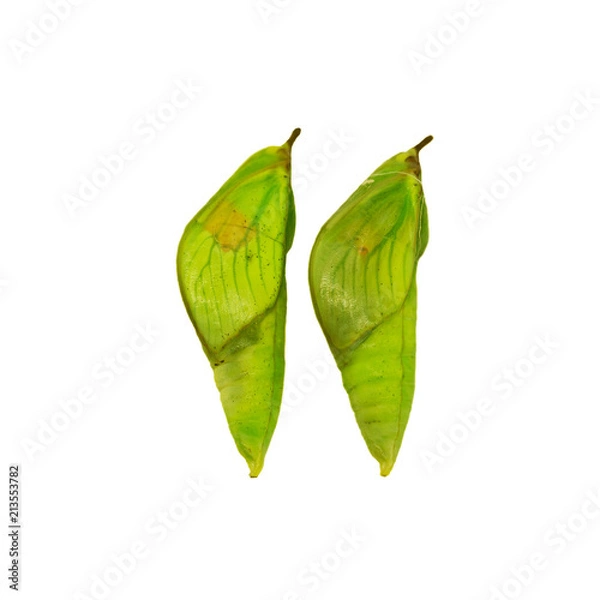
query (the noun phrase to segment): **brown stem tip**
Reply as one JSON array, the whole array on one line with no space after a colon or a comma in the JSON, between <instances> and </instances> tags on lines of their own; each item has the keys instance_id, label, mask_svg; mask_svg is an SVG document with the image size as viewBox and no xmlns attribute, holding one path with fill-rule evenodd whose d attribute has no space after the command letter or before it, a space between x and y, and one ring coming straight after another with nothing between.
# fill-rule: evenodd
<instances>
[{"instance_id":1,"label":"brown stem tip","mask_svg":"<svg viewBox=\"0 0 600 600\"><path fill-rule=\"evenodd\" d=\"M414 147L417 153L424 147L427 145L434 139L433 136L429 135Z\"/></svg>"},{"instance_id":2,"label":"brown stem tip","mask_svg":"<svg viewBox=\"0 0 600 600\"><path fill-rule=\"evenodd\" d=\"M301 133L301 129L299 128L295 128L297 129L294 129L289 138L285 143L284 146L288 146L291 150L291 148L294 142L300 134Z\"/></svg>"}]
</instances>

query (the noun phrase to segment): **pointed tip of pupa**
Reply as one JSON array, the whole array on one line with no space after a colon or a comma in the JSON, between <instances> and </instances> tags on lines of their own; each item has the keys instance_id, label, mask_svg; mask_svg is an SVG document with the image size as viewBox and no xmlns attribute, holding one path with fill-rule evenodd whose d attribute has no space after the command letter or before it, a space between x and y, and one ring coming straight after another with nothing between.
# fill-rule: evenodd
<instances>
[{"instance_id":1,"label":"pointed tip of pupa","mask_svg":"<svg viewBox=\"0 0 600 600\"><path fill-rule=\"evenodd\" d=\"M429 135L416 145L414 146L414 150L415 150L417 154L421 151L420 150L430 143L434 139L432 135Z\"/></svg>"},{"instance_id":2,"label":"pointed tip of pupa","mask_svg":"<svg viewBox=\"0 0 600 600\"><path fill-rule=\"evenodd\" d=\"M301 133L301 129L299 128L295 128L288 139L283 145L288 147L290 150L293 144L300 134Z\"/></svg>"},{"instance_id":3,"label":"pointed tip of pupa","mask_svg":"<svg viewBox=\"0 0 600 600\"><path fill-rule=\"evenodd\" d=\"M248 461L248 465L250 469L249 476L253 479L258 477L258 476L261 472L263 468L264 464L263 460L259 460L261 461Z\"/></svg>"},{"instance_id":4,"label":"pointed tip of pupa","mask_svg":"<svg viewBox=\"0 0 600 600\"><path fill-rule=\"evenodd\" d=\"M382 477L386 477L390 474L392 470L394 465L394 461L383 461L385 462L380 462L380 474Z\"/></svg>"}]
</instances>

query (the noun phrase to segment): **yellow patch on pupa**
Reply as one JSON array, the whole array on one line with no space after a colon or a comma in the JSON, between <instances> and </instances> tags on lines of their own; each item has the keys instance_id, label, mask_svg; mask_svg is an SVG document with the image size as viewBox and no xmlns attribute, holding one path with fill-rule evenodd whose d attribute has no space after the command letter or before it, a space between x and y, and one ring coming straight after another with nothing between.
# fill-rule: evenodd
<instances>
[{"instance_id":1,"label":"yellow patch on pupa","mask_svg":"<svg viewBox=\"0 0 600 600\"><path fill-rule=\"evenodd\" d=\"M222 201L213 211L207 219L205 223L205 229L214 236L216 240L224 251L237 250L241 245L246 243L254 238L255 232L246 216L233 206L230 202Z\"/></svg>"}]
</instances>

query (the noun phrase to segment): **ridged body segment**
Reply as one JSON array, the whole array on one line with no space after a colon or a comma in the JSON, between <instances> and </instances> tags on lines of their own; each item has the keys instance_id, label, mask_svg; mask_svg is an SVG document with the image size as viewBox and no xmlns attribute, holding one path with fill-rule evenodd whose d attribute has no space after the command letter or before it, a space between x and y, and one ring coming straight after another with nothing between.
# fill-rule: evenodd
<instances>
[{"instance_id":1,"label":"ridged body segment","mask_svg":"<svg viewBox=\"0 0 600 600\"><path fill-rule=\"evenodd\" d=\"M273 308L255 327L251 341L230 352L228 348L221 354L222 358L213 363L215 381L221 396L221 400L236 446L250 467L251 476L256 476L262 469L265 455L275 428L280 410L283 388L286 302L285 283Z\"/></svg>"},{"instance_id":2,"label":"ridged body segment","mask_svg":"<svg viewBox=\"0 0 600 600\"><path fill-rule=\"evenodd\" d=\"M411 410L415 386L416 328L416 286L412 285L402 309L392 315L378 326L351 352L347 352L338 358L338 365L341 371L344 386L347 391L358 425L369 450L380 464L380 473L384 476L390 473L398 453Z\"/></svg>"}]
</instances>

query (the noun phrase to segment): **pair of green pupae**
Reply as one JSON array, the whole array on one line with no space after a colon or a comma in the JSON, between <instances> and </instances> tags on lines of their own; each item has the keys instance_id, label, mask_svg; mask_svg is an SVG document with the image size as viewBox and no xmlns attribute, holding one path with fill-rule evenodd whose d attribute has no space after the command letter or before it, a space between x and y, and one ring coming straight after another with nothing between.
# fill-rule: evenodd
<instances>
[{"instance_id":1,"label":"pair of green pupae","mask_svg":"<svg viewBox=\"0 0 600 600\"><path fill-rule=\"evenodd\" d=\"M177 252L177 273L184 304L212 368L230 430L237 447L249 465L251 478L260 474L280 411L283 388L286 305L285 263L295 232L295 211L291 179L291 147L301 131L297 128L285 144L266 148L250 156L186 226ZM432 140L431 135L409 151L394 155L373 172L323 226L313 246L309 267L309 282L315 312L342 376L359 427L370 452L380 464L380 474L388 476L395 462L411 410L415 381L416 323L416 267L428 241L428 218L421 182L419 150Z\"/></svg>"}]
</instances>

